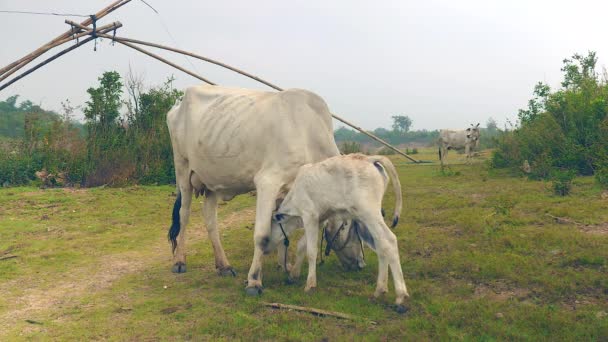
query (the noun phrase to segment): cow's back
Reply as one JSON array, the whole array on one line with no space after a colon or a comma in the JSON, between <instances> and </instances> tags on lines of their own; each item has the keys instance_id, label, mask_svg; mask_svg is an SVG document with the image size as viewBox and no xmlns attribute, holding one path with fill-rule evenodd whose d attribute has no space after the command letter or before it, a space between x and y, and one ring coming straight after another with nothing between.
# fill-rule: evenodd
<instances>
[{"instance_id":1,"label":"cow's back","mask_svg":"<svg viewBox=\"0 0 608 342\"><path fill-rule=\"evenodd\" d=\"M307 91L295 89L278 92L272 92L212 86L198 86L187 89L182 101L168 113L167 119L175 155L186 160L189 167L209 189L217 191L228 190L238 193L250 190L254 187L254 178L261 173L274 173L278 178L294 179L298 166L311 162L315 162L339 154L333 136L331 115L324 101L316 95Z\"/></svg>"}]
</instances>

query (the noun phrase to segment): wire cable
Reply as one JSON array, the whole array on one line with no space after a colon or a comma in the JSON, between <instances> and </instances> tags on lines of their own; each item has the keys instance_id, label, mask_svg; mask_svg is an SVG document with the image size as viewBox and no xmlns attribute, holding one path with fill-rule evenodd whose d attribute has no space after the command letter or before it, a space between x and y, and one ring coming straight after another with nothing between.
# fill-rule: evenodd
<instances>
[{"instance_id":1,"label":"wire cable","mask_svg":"<svg viewBox=\"0 0 608 342\"><path fill-rule=\"evenodd\" d=\"M43 15L56 16L83 17L89 17L89 15L85 15L68 13L43 12L23 11L11 10L0 10L0 13L15 14L22 14Z\"/></svg>"}]
</instances>

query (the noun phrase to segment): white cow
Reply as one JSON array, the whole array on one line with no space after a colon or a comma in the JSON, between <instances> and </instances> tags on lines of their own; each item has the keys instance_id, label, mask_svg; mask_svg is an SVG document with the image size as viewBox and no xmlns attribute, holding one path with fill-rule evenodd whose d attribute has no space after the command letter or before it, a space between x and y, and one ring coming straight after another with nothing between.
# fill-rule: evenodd
<instances>
[{"instance_id":1,"label":"white cow","mask_svg":"<svg viewBox=\"0 0 608 342\"><path fill-rule=\"evenodd\" d=\"M317 163L302 166L290 190L275 214L272 229L270 248L281 242L298 224L283 225L291 220L300 220L305 230L304 238L299 242L297 259L291 271L292 278L299 276L305 248L308 258L308 275L305 291L309 291L316 287L316 264L319 223L331 217L338 217L342 219L352 219L353 224L350 229L357 229L362 240L378 254L379 265L377 285L374 295L379 296L388 292L388 270L390 266L394 284L398 311L405 312L403 304L405 297L409 297L401 268L396 236L384 222L381 212L381 203L388 183L391 178L395 193L396 201L393 222L393 226L397 224L402 205L401 186L394 166L386 157L353 154L333 157Z\"/></svg>"},{"instance_id":2,"label":"white cow","mask_svg":"<svg viewBox=\"0 0 608 342\"><path fill-rule=\"evenodd\" d=\"M478 147L480 135L479 122L475 127L471 123L471 127L464 130L455 130L443 129L440 131L438 145L439 143L439 157L441 165L443 166L447 157L448 150L455 149L464 149L468 163L472 155L472 148Z\"/></svg>"},{"instance_id":3,"label":"white cow","mask_svg":"<svg viewBox=\"0 0 608 342\"><path fill-rule=\"evenodd\" d=\"M234 274L223 249L217 229L217 199L229 200L237 195L256 190L257 196L254 235L254 254L248 277L247 293L255 296L262 292L262 254L269 240L272 213L276 206L276 200L281 192L286 192L301 165L319 161L339 154L333 135L332 118L326 103L318 96L306 90L292 89L279 92L271 92L210 86L197 86L186 89L182 102L175 105L166 116L173 148L177 188L177 197L173 210L173 222L169 232L169 238L172 243L174 254L173 272L186 272L185 232L193 193L205 195L203 214L215 256L215 266L220 274Z\"/></svg>"}]
</instances>

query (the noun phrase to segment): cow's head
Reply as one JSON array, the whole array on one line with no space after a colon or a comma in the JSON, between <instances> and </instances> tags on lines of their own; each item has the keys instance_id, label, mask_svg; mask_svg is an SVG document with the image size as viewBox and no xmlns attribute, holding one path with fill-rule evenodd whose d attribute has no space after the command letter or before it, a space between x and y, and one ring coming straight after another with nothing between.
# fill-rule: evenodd
<instances>
[{"instance_id":1,"label":"cow's head","mask_svg":"<svg viewBox=\"0 0 608 342\"><path fill-rule=\"evenodd\" d=\"M466 134L467 140L471 141L476 142L479 140L480 136L480 131L479 126L480 124L479 123L476 125L471 124L471 127L467 128L466 130Z\"/></svg>"},{"instance_id":2,"label":"cow's head","mask_svg":"<svg viewBox=\"0 0 608 342\"><path fill-rule=\"evenodd\" d=\"M356 221L350 220L341 220L337 219L329 219L324 230L324 239L326 242L326 248L322 251L327 257L332 249L335 253L343 266L346 270L361 270L365 265L364 256L362 248L361 231L361 224Z\"/></svg>"},{"instance_id":3,"label":"cow's head","mask_svg":"<svg viewBox=\"0 0 608 342\"><path fill-rule=\"evenodd\" d=\"M360 228L354 226L351 220L342 221L331 217L328 221L323 233L325 243L325 247L321 252L327 256L333 250L345 269L350 270L358 270L365 266L364 258L360 236ZM303 223L300 217L278 213L274 213L272 221L270 238L264 252L269 253L275 250L279 243L284 243L285 235L289 236L295 229L303 227Z\"/></svg>"}]
</instances>

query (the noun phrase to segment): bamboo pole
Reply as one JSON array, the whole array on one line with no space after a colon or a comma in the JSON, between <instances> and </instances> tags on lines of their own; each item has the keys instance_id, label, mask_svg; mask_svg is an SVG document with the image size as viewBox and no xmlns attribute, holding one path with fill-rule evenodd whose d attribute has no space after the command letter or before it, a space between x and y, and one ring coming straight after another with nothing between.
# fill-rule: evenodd
<instances>
[{"instance_id":1,"label":"bamboo pole","mask_svg":"<svg viewBox=\"0 0 608 342\"><path fill-rule=\"evenodd\" d=\"M16 61L0 69L0 81L5 79L18 70L49 50L70 40L70 36L74 33L71 29L58 36L44 45ZM95 14L96 18L100 19L117 9L130 2L132 0L118 0L99 11ZM80 24L86 27L92 23L92 19L88 18Z\"/></svg>"},{"instance_id":2,"label":"bamboo pole","mask_svg":"<svg viewBox=\"0 0 608 342\"><path fill-rule=\"evenodd\" d=\"M190 71L167 60L166 59L148 51L132 44L121 39L122 40L117 39L113 36L98 32L97 35L99 37L111 39L115 40L119 43L136 50L147 55L156 59L177 69L190 75L202 81L211 85L216 85L215 83L195 73ZM91 29L82 25L66 19L66 23L67 23L77 28L85 31L89 34L93 33Z\"/></svg>"},{"instance_id":3,"label":"bamboo pole","mask_svg":"<svg viewBox=\"0 0 608 342\"><path fill-rule=\"evenodd\" d=\"M17 76L6 83L0 86L0 91L1 91L14 83L30 74L45 65L60 57L73 50L96 38L93 37L89 37L61 51L40 63ZM122 26L121 22L117 22L110 25L106 25L107 27L101 30L97 30L99 35L113 30Z\"/></svg>"},{"instance_id":4,"label":"bamboo pole","mask_svg":"<svg viewBox=\"0 0 608 342\"><path fill-rule=\"evenodd\" d=\"M258 77L236 68L204 56L198 55L190 52L162 45L139 40L116 36L112 37L107 35L99 34L100 37L109 38L149 55L150 56L158 59L192 76L202 80L208 84L215 84L195 74L153 54L142 49L138 48L128 43L134 43L158 48L178 53L199 59L228 69L255 80L264 84L278 91L283 91L284 89ZM333 113L331 113L332 117L341 122L351 127L378 142L384 145L399 154L416 163L420 163L420 161L415 159L373 134L368 132ZM86 30L89 28L84 28L80 25L70 20L65 20L66 23L82 29Z\"/></svg>"}]
</instances>

